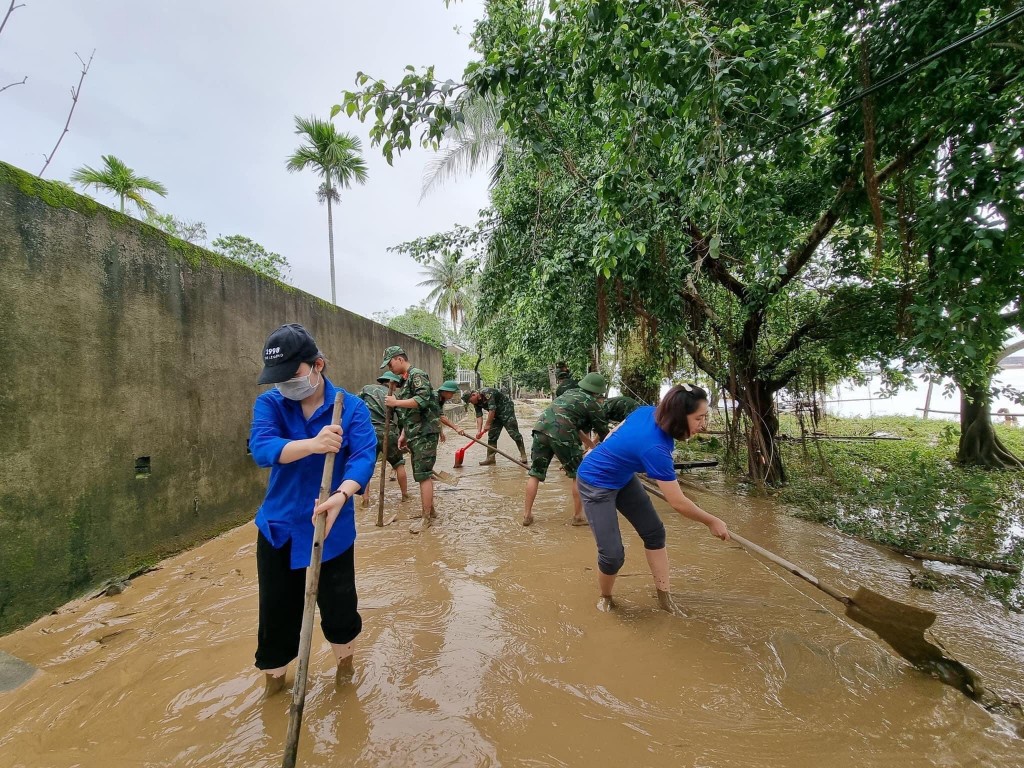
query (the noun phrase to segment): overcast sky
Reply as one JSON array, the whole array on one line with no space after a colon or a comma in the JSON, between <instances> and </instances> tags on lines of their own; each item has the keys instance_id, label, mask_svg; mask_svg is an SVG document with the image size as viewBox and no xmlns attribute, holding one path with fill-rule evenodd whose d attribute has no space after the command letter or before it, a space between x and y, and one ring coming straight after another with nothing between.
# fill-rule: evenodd
<instances>
[{"instance_id":1,"label":"overcast sky","mask_svg":"<svg viewBox=\"0 0 1024 768\"><path fill-rule=\"evenodd\" d=\"M12 14L0 38L0 87L28 76L28 82L0 93L0 159L37 174L63 126L81 67L74 54L96 53L70 128L45 178L67 180L73 169L84 164L99 166L101 154L115 154L137 172L165 183L168 198L152 198L160 211L206 223L209 236L243 234L284 255L292 264L292 282L305 291L330 299L326 210L314 197L319 181L312 173L287 173L284 160L298 145L293 122L294 114L326 116L360 70L390 81L398 80L405 64L436 64L439 77L459 79L470 56L469 35L482 10L481 0L463 0L446 9L443 0L394 0L386 2L223 0L17 0L25 5ZM335 121L338 128L361 136L369 169L369 183L342 193L342 205L334 210L339 305L362 314L408 306L425 297L419 264L385 250L405 240L474 221L478 210L486 205L486 172L452 183L419 203L422 175L430 154L420 149L397 158L391 168L368 142L366 126L341 114ZM116 206L112 198L92 192L105 204ZM10 1L0 0L0 18Z\"/></svg>"}]
</instances>

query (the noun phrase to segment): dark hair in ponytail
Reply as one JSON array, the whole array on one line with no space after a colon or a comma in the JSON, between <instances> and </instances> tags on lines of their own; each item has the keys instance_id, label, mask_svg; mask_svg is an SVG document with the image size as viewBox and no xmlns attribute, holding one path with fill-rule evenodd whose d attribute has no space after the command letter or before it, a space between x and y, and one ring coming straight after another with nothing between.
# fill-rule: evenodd
<instances>
[{"instance_id":1,"label":"dark hair in ponytail","mask_svg":"<svg viewBox=\"0 0 1024 768\"><path fill-rule=\"evenodd\" d=\"M655 421L660 428L676 440L684 440L690 438L689 423L687 417L697 411L700 403L708 400L708 393L698 385L682 384L673 386L660 401L655 412Z\"/></svg>"}]
</instances>

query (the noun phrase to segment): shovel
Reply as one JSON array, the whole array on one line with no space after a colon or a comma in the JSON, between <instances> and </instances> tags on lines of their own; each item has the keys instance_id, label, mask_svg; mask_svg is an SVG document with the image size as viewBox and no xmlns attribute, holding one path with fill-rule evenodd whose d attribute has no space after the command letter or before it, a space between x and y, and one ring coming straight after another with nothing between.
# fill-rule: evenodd
<instances>
[{"instance_id":1,"label":"shovel","mask_svg":"<svg viewBox=\"0 0 1024 768\"><path fill-rule=\"evenodd\" d=\"M471 439L466 445L455 452L455 459L454 468L458 468L462 467L466 451L474 445L475 440ZM484 432L482 430L477 436L478 439L483 436Z\"/></svg>"},{"instance_id":2,"label":"shovel","mask_svg":"<svg viewBox=\"0 0 1024 768\"><path fill-rule=\"evenodd\" d=\"M478 439L470 437L471 443L466 445L467 449L472 443L477 443L493 451L523 468L529 470L530 466L495 447L490 446ZM481 436L485 433L482 432L478 434ZM456 466L459 466L458 457Z\"/></svg>"},{"instance_id":3,"label":"shovel","mask_svg":"<svg viewBox=\"0 0 1024 768\"><path fill-rule=\"evenodd\" d=\"M852 598L821 581L798 566L729 530L730 538L744 548L761 556L797 576L846 606L846 616L871 630L901 656L919 669L935 675L944 683L958 689L972 700L984 703L986 691L977 675L959 662L946 656L942 649L925 638L923 633L936 621L935 613L893 600L860 585ZM665 500L661 491L642 482L648 493Z\"/></svg>"},{"instance_id":4,"label":"shovel","mask_svg":"<svg viewBox=\"0 0 1024 768\"><path fill-rule=\"evenodd\" d=\"M377 527L383 527L385 523L383 518L384 506L384 500L385 478L386 474L391 420L393 412L393 408L386 408L385 415L384 435L383 442L383 449L381 461L378 508L377 521L376 523ZM388 388L388 396L393 395L396 386L394 381L390 381Z\"/></svg>"},{"instance_id":5,"label":"shovel","mask_svg":"<svg viewBox=\"0 0 1024 768\"><path fill-rule=\"evenodd\" d=\"M310 562L306 574L305 596L299 646L298 661L293 690L283 763L283 768L295 768L298 742L305 700L313 624L326 528L326 514L320 514L316 516ZM331 493L335 453L326 453L318 504L325 502ZM332 424L341 425L344 393L339 391L334 402Z\"/></svg>"},{"instance_id":6,"label":"shovel","mask_svg":"<svg viewBox=\"0 0 1024 768\"><path fill-rule=\"evenodd\" d=\"M454 486L458 486L460 478L450 473L438 470L431 470L432 478L444 484ZM403 449L403 453L411 455L410 449L408 447Z\"/></svg>"}]
</instances>

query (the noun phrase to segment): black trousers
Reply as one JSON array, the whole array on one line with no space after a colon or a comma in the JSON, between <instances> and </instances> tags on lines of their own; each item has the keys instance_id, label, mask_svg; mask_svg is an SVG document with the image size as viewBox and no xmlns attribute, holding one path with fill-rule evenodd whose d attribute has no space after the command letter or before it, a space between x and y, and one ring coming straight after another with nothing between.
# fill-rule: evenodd
<instances>
[{"instance_id":1,"label":"black trousers","mask_svg":"<svg viewBox=\"0 0 1024 768\"><path fill-rule=\"evenodd\" d=\"M306 568L292 569L290 565L291 541L277 549L259 532L257 546L257 565L259 588L259 614L258 645L254 662L258 669L274 669L284 666L298 656L305 591ZM321 565L317 599L324 637L333 644L346 644L357 638L362 626L355 583L354 546Z\"/></svg>"}]
</instances>

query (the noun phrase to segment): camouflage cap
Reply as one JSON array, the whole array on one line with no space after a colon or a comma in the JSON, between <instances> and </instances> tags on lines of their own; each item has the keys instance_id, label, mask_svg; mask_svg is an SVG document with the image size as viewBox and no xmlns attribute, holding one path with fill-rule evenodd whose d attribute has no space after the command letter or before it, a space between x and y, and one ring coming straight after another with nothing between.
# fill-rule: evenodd
<instances>
[{"instance_id":1,"label":"camouflage cap","mask_svg":"<svg viewBox=\"0 0 1024 768\"><path fill-rule=\"evenodd\" d=\"M458 383L454 380L447 380L437 388L439 392L459 392L459 387Z\"/></svg>"},{"instance_id":2,"label":"camouflage cap","mask_svg":"<svg viewBox=\"0 0 1024 768\"><path fill-rule=\"evenodd\" d=\"M408 356L405 351L401 346L389 346L384 352L383 360L380 366L380 369L385 369L392 358L398 355Z\"/></svg>"},{"instance_id":3,"label":"camouflage cap","mask_svg":"<svg viewBox=\"0 0 1024 768\"><path fill-rule=\"evenodd\" d=\"M475 390L470 390L462 394L462 398L465 403L470 403L472 395L476 393Z\"/></svg>"},{"instance_id":4,"label":"camouflage cap","mask_svg":"<svg viewBox=\"0 0 1024 768\"><path fill-rule=\"evenodd\" d=\"M598 373L588 373L579 383L579 388L592 394L599 396L603 396L607 389L607 384L603 376Z\"/></svg>"},{"instance_id":5,"label":"camouflage cap","mask_svg":"<svg viewBox=\"0 0 1024 768\"><path fill-rule=\"evenodd\" d=\"M381 384L395 383L396 385L400 385L403 381L401 377L395 374L390 371L386 371L377 378L377 382Z\"/></svg>"}]
</instances>

